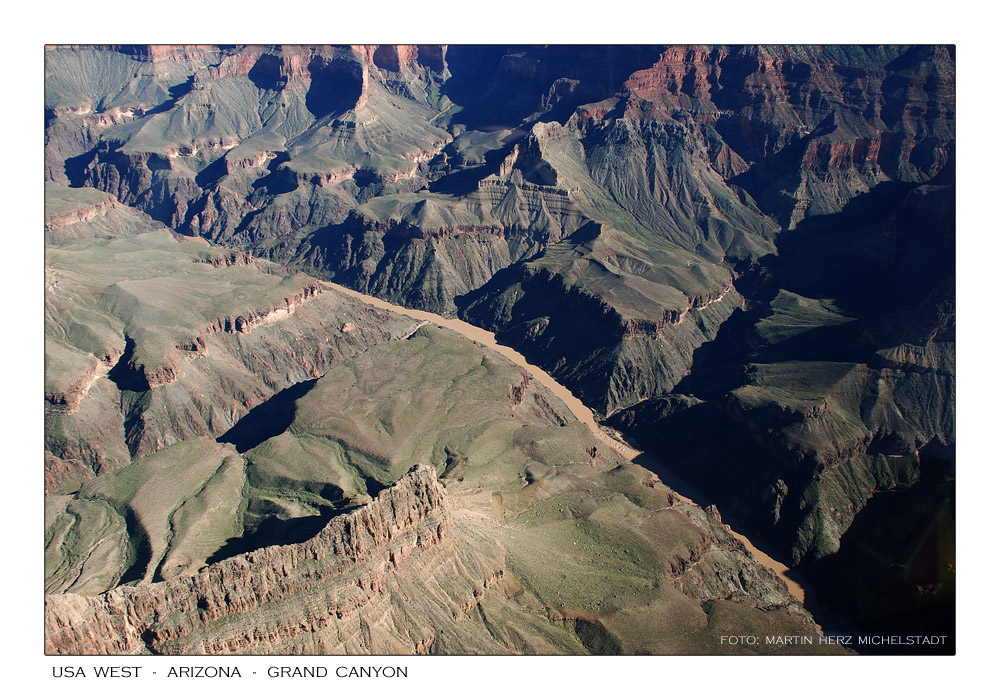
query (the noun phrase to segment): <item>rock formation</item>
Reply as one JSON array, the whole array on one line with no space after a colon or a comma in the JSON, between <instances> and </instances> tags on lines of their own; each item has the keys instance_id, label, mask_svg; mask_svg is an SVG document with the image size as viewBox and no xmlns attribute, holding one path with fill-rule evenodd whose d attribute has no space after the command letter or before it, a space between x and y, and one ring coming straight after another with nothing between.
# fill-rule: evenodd
<instances>
[{"instance_id":1,"label":"rock formation","mask_svg":"<svg viewBox=\"0 0 1000 700\"><path fill-rule=\"evenodd\" d=\"M716 501L724 514L829 585L827 604L854 585L875 597L876 564L862 543L893 513L902 512L903 530L949 534L954 490L954 230L955 62L953 46L199 46L193 47L51 46L46 51L47 309L47 485L64 489L193 437L221 437L257 404L325 375L346 360L410 331L412 325L310 290L312 274L408 306L457 316L496 333ZM908 573L926 547L901 535L884 552L912 609L946 609L954 580L950 546L932 547L942 575ZM163 252L175 244L189 263L152 282L133 247ZM137 264L120 280L94 273L97 240ZM888 624L863 618L867 603L849 603L839 611L860 624ZM206 294L184 293L174 274L194 274ZM102 293L79 307L77 295L94 286ZM237 294L216 296L223 275ZM506 401L521 411L523 390ZM590 619L585 635L603 639ZM224 249L196 246L203 238Z\"/></svg>"},{"instance_id":2,"label":"rock formation","mask_svg":"<svg viewBox=\"0 0 1000 700\"><path fill-rule=\"evenodd\" d=\"M46 653L79 655L133 653L237 653L259 650L262 642L268 651L277 652L318 646L317 638L337 638L337 622L383 591L389 571L401 567L411 555L435 545L446 534L450 521L444 493L432 467L418 466L367 505L331 520L316 536L301 544L268 547L214 564L198 574L139 587L122 587L88 599L70 593L46 598ZM292 619L278 619L256 612L267 605L272 610L288 606L295 601L301 610ZM206 629L236 618L259 622L240 626L229 634L206 635ZM312 610L320 599L325 609L319 614ZM310 639L309 643L295 639L298 634Z\"/></svg>"}]
</instances>

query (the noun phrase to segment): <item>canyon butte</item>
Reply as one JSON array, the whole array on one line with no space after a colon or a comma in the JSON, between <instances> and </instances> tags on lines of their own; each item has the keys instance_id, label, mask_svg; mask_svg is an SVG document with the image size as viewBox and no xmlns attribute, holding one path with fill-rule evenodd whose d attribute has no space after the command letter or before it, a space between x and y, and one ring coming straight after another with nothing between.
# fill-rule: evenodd
<instances>
[{"instance_id":1,"label":"canyon butte","mask_svg":"<svg viewBox=\"0 0 1000 700\"><path fill-rule=\"evenodd\" d=\"M955 566L955 52L946 46L181 46L46 46L45 63L45 651L52 654L607 654L954 653ZM407 315L406 308L459 318L492 333L581 399L601 425L586 424L549 388L493 347ZM722 635L817 636L826 633L947 636L947 645L858 647L719 643ZM807 589L803 604L759 555L758 548L792 567ZM396 310L368 303L343 287L394 303Z\"/></svg>"}]
</instances>

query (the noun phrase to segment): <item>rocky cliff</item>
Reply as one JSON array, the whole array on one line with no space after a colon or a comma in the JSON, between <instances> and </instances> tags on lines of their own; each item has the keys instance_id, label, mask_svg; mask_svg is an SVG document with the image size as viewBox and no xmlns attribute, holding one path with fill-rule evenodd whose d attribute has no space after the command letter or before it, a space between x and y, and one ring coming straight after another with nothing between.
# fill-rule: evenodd
<instances>
[{"instance_id":1,"label":"rocky cliff","mask_svg":"<svg viewBox=\"0 0 1000 700\"><path fill-rule=\"evenodd\" d=\"M622 460L577 421L558 400L496 354L447 332L424 325L406 339L373 346L316 379L277 394L219 439L190 438L90 480L71 496L49 496L46 515L49 650L129 653L718 653L718 640L708 630L728 619L745 628L815 634L815 625L776 576L755 562L712 512L683 503L643 468ZM442 482L428 466L407 470L403 465L438 456Z\"/></svg>"},{"instance_id":2,"label":"rocky cliff","mask_svg":"<svg viewBox=\"0 0 1000 700\"><path fill-rule=\"evenodd\" d=\"M116 199L109 195L102 195L93 189L92 201L82 206L70 206L64 202L60 202L53 189L49 187L50 195L47 199L48 206L45 218L45 231L49 232L56 229L88 221L120 205Z\"/></svg>"},{"instance_id":3,"label":"rocky cliff","mask_svg":"<svg viewBox=\"0 0 1000 700\"><path fill-rule=\"evenodd\" d=\"M316 536L301 544L270 547L216 563L197 575L139 587L123 587L90 598L68 594L46 597L46 653L77 655L135 653L227 653L256 652L264 648L273 653L316 645L317 638L335 638L339 620L355 612L383 590L391 571L406 566L408 557L433 546L446 534L450 521L444 492L432 467L418 466L359 510L332 519ZM298 620L274 618L275 609L287 608L295 600L299 607L314 607L321 598L324 612ZM256 620L249 625L243 624L228 634L207 634L208 630L224 628L238 616L241 621Z\"/></svg>"},{"instance_id":4,"label":"rocky cliff","mask_svg":"<svg viewBox=\"0 0 1000 700\"><path fill-rule=\"evenodd\" d=\"M459 316L491 330L571 388L593 409L632 433L795 562L852 561L838 549L862 512L881 507L888 492L915 488L930 463L947 502L954 435L954 229L955 65L954 46L404 46L50 47L46 55L46 180L93 196L69 218L53 209L46 240L54 246L78 237L124 238L144 231L132 211L185 234L228 246L222 260L270 260L408 305ZM250 337L283 325L256 328L236 343L200 329L275 318L304 286L289 278L275 295L214 310L196 306L196 317L143 329L141 319L154 306L133 284L104 284L100 312L118 320L71 319L50 346L49 420L55 440L52 474L104 470L192 435L220 435L251 405L333 366L304 347L331 337L320 324L293 349L249 348ZM200 366L228 378L204 398L182 371ZM102 375L127 379L140 365L158 387L148 392L107 384ZM62 271L47 283L54 297L73 277ZM265 390L242 372L269 371ZM365 324L337 316L336 328ZM322 294L291 316L324 303ZM736 452L752 467L733 467Z\"/></svg>"},{"instance_id":5,"label":"rocky cliff","mask_svg":"<svg viewBox=\"0 0 1000 700\"><path fill-rule=\"evenodd\" d=\"M336 276L340 281L393 300L447 313L456 312L505 334L584 391L590 379L612 387L609 393L590 389L592 405L606 413L669 389L691 368L684 357L711 337L726 317L705 319L705 331L665 333L686 350L675 354L650 344L632 347L624 358L586 365L581 359L538 351L539 340L501 310L468 307L501 271L544 252L546 265L561 272L575 290L614 304L613 289L630 297L622 312L628 331L608 339L592 351L605 356L622 356L617 346L646 323L683 319L686 301L713 298L748 261L773 252L773 234L805 219L839 212L851 201L887 182L925 183L947 169L954 138L954 59L945 47L239 47L218 49L214 61L195 68L200 51L177 53L173 75L187 74L187 82L157 88L171 97L158 106L128 98L123 90L122 107L142 117L129 125L87 130L93 149L65 159L67 178L114 194L179 230ZM615 258L626 258L605 272L605 263L578 250L548 249L579 229L595 224L622 231L612 246ZM88 60L113 66L126 86L147 84L146 49L78 49ZM165 140L160 135L167 114L183 114L188 131ZM618 386L638 365L658 376L647 386ZM86 118L70 111L52 123L53 142L69 143L58 131ZM48 56L53 73L70 56L59 49ZM246 113L235 105L251 97L265 106ZM630 289L651 280L663 288L637 295ZM608 53L606 70L597 70L594 55ZM53 91L53 111L71 97ZM487 130L482 121L490 110L495 121ZM211 128L205 120L205 109L215 109Z\"/></svg>"},{"instance_id":6,"label":"rocky cliff","mask_svg":"<svg viewBox=\"0 0 1000 700\"><path fill-rule=\"evenodd\" d=\"M551 626L550 635L563 644L575 643L581 651L631 653L648 647L634 645L635 630L620 625L628 607L612 618L562 606L534 612L503 553L477 540L486 534L483 523L463 512L456 527L449 500L432 467L417 466L363 507L330 520L314 537L300 544L266 547L213 564L196 574L157 583L118 587L96 596L62 594L46 596L46 654L98 654L420 653L430 651L488 651L501 653L552 650L553 640L536 639L515 621L522 616L536 616L533 626ZM687 550L679 551L666 572L669 589L708 609L713 603L737 609L749 605L772 625L805 632L816 629L778 581L754 564L740 544L702 512L691 509L686 516L706 533ZM447 579L427 578L427 570L441 571L447 566ZM663 628L653 635L672 645ZM411 599L404 609L400 593Z\"/></svg>"},{"instance_id":7,"label":"rocky cliff","mask_svg":"<svg viewBox=\"0 0 1000 700\"><path fill-rule=\"evenodd\" d=\"M265 261L255 261L247 254L218 249L165 231L123 206L84 218L94 191L52 187L53 204L61 203L70 222L49 231L58 236L69 229L72 247L50 244L47 250L46 347L46 484L51 489L126 465L131 460L193 436L221 436L253 407L294 384L313 379L372 344L404 335L414 323L332 294L322 294L318 282L303 275L289 275Z\"/></svg>"}]
</instances>

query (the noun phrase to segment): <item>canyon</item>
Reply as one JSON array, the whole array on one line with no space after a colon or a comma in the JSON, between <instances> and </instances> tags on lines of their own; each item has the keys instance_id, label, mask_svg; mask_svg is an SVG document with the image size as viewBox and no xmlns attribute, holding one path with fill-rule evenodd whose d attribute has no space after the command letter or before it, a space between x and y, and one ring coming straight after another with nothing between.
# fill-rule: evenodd
<instances>
[{"instance_id":1,"label":"canyon","mask_svg":"<svg viewBox=\"0 0 1000 700\"><path fill-rule=\"evenodd\" d=\"M950 634L954 640L955 310L954 47L940 46L53 46L46 49L46 580L51 651L186 653L309 651L725 653L686 628L705 630L726 616L749 626L783 624L792 635L816 629L809 615L755 559L787 561L808 584L805 605L822 624L860 632ZM298 563L280 576L289 591L250 633L196 606L172 627L147 621L167 591L195 590L259 551L301 546L381 505L419 462L436 471L450 525L412 551L387 534L378 555L302 594ZM484 401L501 421L474 440L463 414L444 411L462 377L441 367L477 372L472 356L506 377ZM304 602L321 594L335 610L360 596L343 623L292 633L320 613ZM392 595L419 596L435 630L404 621ZM612 521L644 542L638 559L606 543ZM491 335L479 345L446 335L453 318ZM271 561L261 553L232 584L256 587ZM545 556L566 566L567 583L549 581L537 568ZM588 532L586 567L561 526ZM697 490L702 511L667 488L682 479ZM176 471L178 483L156 495L160 469ZM428 374L386 379L389 366ZM750 537L747 551L721 521Z\"/></svg>"}]
</instances>

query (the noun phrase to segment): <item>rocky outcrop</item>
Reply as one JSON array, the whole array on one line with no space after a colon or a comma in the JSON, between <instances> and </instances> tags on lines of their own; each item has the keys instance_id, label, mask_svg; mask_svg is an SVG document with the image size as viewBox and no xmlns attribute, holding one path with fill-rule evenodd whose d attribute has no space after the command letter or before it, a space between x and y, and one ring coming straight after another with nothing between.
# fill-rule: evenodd
<instances>
[{"instance_id":1,"label":"rocky outcrop","mask_svg":"<svg viewBox=\"0 0 1000 700\"><path fill-rule=\"evenodd\" d=\"M173 382L177 379L178 368L175 361L168 361L168 364L161 365L154 367L150 367L144 364L132 365L131 368L137 375L141 376L142 380L149 389L153 389L164 386Z\"/></svg>"},{"instance_id":2,"label":"rocky outcrop","mask_svg":"<svg viewBox=\"0 0 1000 700\"><path fill-rule=\"evenodd\" d=\"M525 372L523 372L521 381L518 384L511 387L508 397L510 404L511 415L513 416L516 408L523 402L526 391L530 383L530 376Z\"/></svg>"},{"instance_id":3,"label":"rocky outcrop","mask_svg":"<svg viewBox=\"0 0 1000 700\"><path fill-rule=\"evenodd\" d=\"M334 294L323 294L318 282L307 277L290 278L284 270L244 252L220 249L164 231L125 205L102 216L54 229L47 248L46 359L46 489L58 490L61 483L110 471L190 437L222 435L251 409L289 386L319 377L335 365L373 345L404 335L413 323ZM46 186L49 210L74 212L108 197L93 189ZM176 298L195 301L170 304L155 289L160 271L174 276ZM55 248L57 241L82 239L75 248ZM103 287L106 294L95 296L91 290ZM182 282L175 271L184 269Z\"/></svg>"},{"instance_id":4,"label":"rocky outcrop","mask_svg":"<svg viewBox=\"0 0 1000 700\"><path fill-rule=\"evenodd\" d=\"M99 378L106 376L122 356L127 348L127 343L123 343L118 347L110 348L107 353L101 357L88 356L82 359L75 376L58 388L45 392L45 399L49 404L49 408L65 414L75 413L79 408L81 402Z\"/></svg>"},{"instance_id":5,"label":"rocky outcrop","mask_svg":"<svg viewBox=\"0 0 1000 700\"><path fill-rule=\"evenodd\" d=\"M362 291L406 305L448 314L454 312L456 298L486 283L492 276L512 263L538 249L540 244L532 227L506 226L499 222L481 222L470 211L456 211L427 204L400 217L379 221L355 212L339 225L320 230L311 236L294 263L307 265L309 269L335 269L338 280Z\"/></svg>"},{"instance_id":6,"label":"rocky outcrop","mask_svg":"<svg viewBox=\"0 0 1000 700\"><path fill-rule=\"evenodd\" d=\"M194 341L197 345L204 346L202 335L219 332L234 333L248 333L256 328L274 323L283 320L292 314L305 303L317 297L322 291L322 287L317 283L311 283L298 292L286 298L281 302L264 309L258 309L217 319L202 330L198 340Z\"/></svg>"},{"instance_id":7,"label":"rocky outcrop","mask_svg":"<svg viewBox=\"0 0 1000 700\"><path fill-rule=\"evenodd\" d=\"M56 487L68 464L83 473L102 473L125 465L131 457L141 457L189 437L222 435L255 406L295 383L317 378L346 359L373 345L406 335L413 322L350 301L332 293L324 293L293 314L281 314L281 322L258 324L252 331L236 332L237 322L213 324L217 333L200 332L178 346L173 363L150 370L137 364L128 348L116 363L128 373L113 373L113 379L138 392L135 400L121 404L121 390L105 373L110 366L106 362L93 384L101 391L75 394L78 409L71 413L68 406L49 404L50 409L66 415L48 428L46 470L54 472L51 486Z\"/></svg>"},{"instance_id":8,"label":"rocky outcrop","mask_svg":"<svg viewBox=\"0 0 1000 700\"><path fill-rule=\"evenodd\" d=\"M178 343L174 350L198 354L203 354L206 347L205 336L216 333L247 334L260 327L270 325L285 320L304 304L318 296L323 291L319 283L310 283L298 292L273 305L219 318L204 327L190 341ZM178 352L170 352L165 363L153 366L137 361L132 353L124 359L123 371L135 377L139 385L151 390L175 382L178 376L178 367L181 357ZM243 259L225 254L206 261L215 266L248 265L253 257L248 255Z\"/></svg>"},{"instance_id":9,"label":"rocky outcrop","mask_svg":"<svg viewBox=\"0 0 1000 700\"><path fill-rule=\"evenodd\" d=\"M237 251L227 251L225 252L212 255L202 260L197 260L197 262L205 262L215 267L244 266L252 265L254 258L252 253Z\"/></svg>"},{"instance_id":10,"label":"rocky outcrop","mask_svg":"<svg viewBox=\"0 0 1000 700\"><path fill-rule=\"evenodd\" d=\"M110 49L126 55L136 60L152 63L180 60L190 61L203 60L208 56L219 53L219 47L212 45L111 45ZM58 48L54 46L49 48Z\"/></svg>"},{"instance_id":11,"label":"rocky outcrop","mask_svg":"<svg viewBox=\"0 0 1000 700\"><path fill-rule=\"evenodd\" d=\"M70 225L87 221L101 215L110 210L121 206L120 202L112 196L107 196L102 200L88 206L83 206L66 211L46 212L44 227L47 232Z\"/></svg>"},{"instance_id":12,"label":"rocky outcrop","mask_svg":"<svg viewBox=\"0 0 1000 700\"><path fill-rule=\"evenodd\" d=\"M519 279L493 288L461 310L462 318L494 331L503 342L516 348L574 390L588 405L606 414L669 390L687 374L694 349L714 337L718 327L744 302L729 280L717 290L689 297L671 289L677 302L669 307L644 299L647 308L627 308L567 280L561 273L530 263L519 267ZM560 337L578 338L573 344L563 344L553 339Z\"/></svg>"},{"instance_id":13,"label":"rocky outcrop","mask_svg":"<svg viewBox=\"0 0 1000 700\"><path fill-rule=\"evenodd\" d=\"M628 312L617 309L608 301L574 286L566 284L559 275L549 270L526 267L522 267L522 283L528 285L540 285L554 294L558 294L577 310L606 326L608 330L623 340L629 340L640 336L657 337L669 326L675 326L683 323L690 312L704 309L709 306L722 300L734 289L731 281L718 290L686 298L686 303L678 308L667 308L662 310L662 319L654 321L626 316Z\"/></svg>"},{"instance_id":14,"label":"rocky outcrop","mask_svg":"<svg viewBox=\"0 0 1000 700\"><path fill-rule=\"evenodd\" d=\"M72 382L62 390L45 393L45 400L55 406L63 407L69 413L75 412L78 408L80 402L100 373L100 363L93 357L93 368Z\"/></svg>"},{"instance_id":15,"label":"rocky outcrop","mask_svg":"<svg viewBox=\"0 0 1000 700\"><path fill-rule=\"evenodd\" d=\"M685 511L689 518L701 528L704 534L671 562L667 574L668 578L677 589L702 604L722 600L742 602L760 609L783 607L807 624L812 622L794 600L787 587L769 568L749 564L753 557L742 542L733 536L714 505L704 509L689 508Z\"/></svg>"},{"instance_id":16,"label":"rocky outcrop","mask_svg":"<svg viewBox=\"0 0 1000 700\"><path fill-rule=\"evenodd\" d=\"M448 47L440 45L380 45L372 47L355 47L363 51L363 55L379 69L392 72L427 70L442 71L445 67L445 57Z\"/></svg>"},{"instance_id":17,"label":"rocky outcrop","mask_svg":"<svg viewBox=\"0 0 1000 700\"><path fill-rule=\"evenodd\" d=\"M681 434L657 447L721 499L796 558L829 557L863 508L883 500L880 490L911 485L916 454L954 446L954 233L955 57L950 46L670 46L612 47L241 46L118 50L56 47L47 52L46 178L107 191L169 226L324 276L396 302L462 317L491 329L606 415L625 409L624 421L650 439ZM274 308L220 319L180 348L206 365L214 361L212 342L237 339L241 366L275 372L321 371L323 352L243 351L244 332L290 309ZM216 397L194 403L178 430L150 436L144 450L223 422ZM268 393L257 386L229 398L232 416ZM783 289L800 300L782 311L772 303ZM112 88L105 73L78 69L79 65L115 65ZM179 375L151 377L170 392L184 382ZM826 382L841 367L855 367L846 383ZM49 396L64 409L79 390ZM772 376L751 367L781 367ZM604 639L595 625L587 638Z\"/></svg>"},{"instance_id":18,"label":"rocky outcrop","mask_svg":"<svg viewBox=\"0 0 1000 700\"><path fill-rule=\"evenodd\" d=\"M647 321L632 319L623 322L625 339L630 339L640 334L655 336L660 333L668 326L675 326L683 323L690 312L703 309L724 299L734 289L731 281L719 290L687 298L686 304L680 309L665 309L661 320L654 323Z\"/></svg>"},{"instance_id":19,"label":"rocky outcrop","mask_svg":"<svg viewBox=\"0 0 1000 700\"><path fill-rule=\"evenodd\" d=\"M253 652L263 630L268 630L267 645L272 651L288 647L297 635L315 635L346 617L357 616L367 603L382 591L388 578L414 554L435 546L447 534L451 520L445 492L431 466L417 466L367 505L331 520L315 537L301 544L274 546L217 562L196 575L142 586L121 587L91 598L67 594L46 597L46 654L223 653ZM301 614L312 608L310 615L297 619L270 619L269 612L294 598L302 602ZM227 633L226 621L238 615L241 624ZM307 604L307 597L321 602L318 606Z\"/></svg>"}]
</instances>

